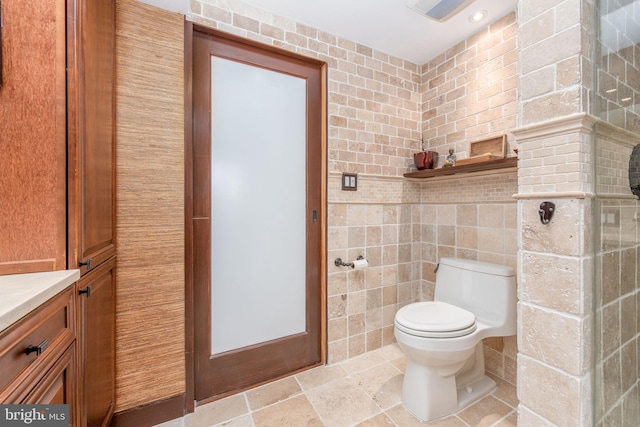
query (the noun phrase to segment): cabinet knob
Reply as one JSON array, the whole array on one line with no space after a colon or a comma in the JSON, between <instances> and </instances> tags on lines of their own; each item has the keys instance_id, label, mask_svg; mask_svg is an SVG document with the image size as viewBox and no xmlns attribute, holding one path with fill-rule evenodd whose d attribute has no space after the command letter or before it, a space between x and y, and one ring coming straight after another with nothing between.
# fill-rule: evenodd
<instances>
[{"instance_id":1,"label":"cabinet knob","mask_svg":"<svg viewBox=\"0 0 640 427\"><path fill-rule=\"evenodd\" d=\"M91 296L91 287L90 285L83 289L79 290L78 293L80 295L86 294L87 296L87 298Z\"/></svg>"},{"instance_id":2,"label":"cabinet knob","mask_svg":"<svg viewBox=\"0 0 640 427\"><path fill-rule=\"evenodd\" d=\"M47 348L49 344L47 340L42 341L38 346L30 345L27 347L25 351L26 355L28 355L34 352L36 353L36 356L38 356Z\"/></svg>"},{"instance_id":3,"label":"cabinet knob","mask_svg":"<svg viewBox=\"0 0 640 427\"><path fill-rule=\"evenodd\" d=\"M88 258L86 262L79 261L79 267L86 266L88 271L89 270L91 269L91 258Z\"/></svg>"}]
</instances>

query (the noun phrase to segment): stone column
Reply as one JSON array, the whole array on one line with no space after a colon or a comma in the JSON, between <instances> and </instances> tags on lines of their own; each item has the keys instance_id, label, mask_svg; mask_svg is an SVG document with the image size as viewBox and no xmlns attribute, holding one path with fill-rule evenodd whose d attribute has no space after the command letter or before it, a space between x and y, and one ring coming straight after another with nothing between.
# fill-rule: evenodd
<instances>
[{"instance_id":1,"label":"stone column","mask_svg":"<svg viewBox=\"0 0 640 427\"><path fill-rule=\"evenodd\" d=\"M518 259L519 296L518 367L519 427L549 425L585 427L592 425L592 330L593 247L591 228L593 204L592 131L594 120L590 115L591 64L590 39L592 31L592 6L588 0L520 0L519 5L520 94L519 127L514 133L519 152L518 181L519 252ZM555 203L554 216L548 224L542 224L538 211L542 202Z\"/></svg>"}]
</instances>

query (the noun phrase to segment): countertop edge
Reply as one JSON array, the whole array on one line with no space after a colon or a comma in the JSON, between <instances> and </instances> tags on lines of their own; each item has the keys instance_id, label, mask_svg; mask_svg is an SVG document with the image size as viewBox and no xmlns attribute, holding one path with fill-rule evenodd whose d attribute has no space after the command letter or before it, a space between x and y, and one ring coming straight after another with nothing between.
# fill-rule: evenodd
<instances>
[{"instance_id":1,"label":"countertop edge","mask_svg":"<svg viewBox=\"0 0 640 427\"><path fill-rule=\"evenodd\" d=\"M62 291L75 282L80 279L80 270L61 270L48 272L30 273L0 276L0 333L6 329Z\"/></svg>"}]
</instances>

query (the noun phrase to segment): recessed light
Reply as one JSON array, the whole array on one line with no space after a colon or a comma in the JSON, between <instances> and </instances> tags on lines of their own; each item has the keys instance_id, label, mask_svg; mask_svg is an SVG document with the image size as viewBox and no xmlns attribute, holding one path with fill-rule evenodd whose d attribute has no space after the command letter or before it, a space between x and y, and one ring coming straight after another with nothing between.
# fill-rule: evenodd
<instances>
[{"instance_id":1,"label":"recessed light","mask_svg":"<svg viewBox=\"0 0 640 427\"><path fill-rule=\"evenodd\" d=\"M614 93L618 90L614 88L610 89L609 89L604 92L608 93Z\"/></svg>"},{"instance_id":2,"label":"recessed light","mask_svg":"<svg viewBox=\"0 0 640 427\"><path fill-rule=\"evenodd\" d=\"M630 101L632 98L630 97L625 97L627 98L622 98L621 101L624 102Z\"/></svg>"},{"instance_id":3,"label":"recessed light","mask_svg":"<svg viewBox=\"0 0 640 427\"><path fill-rule=\"evenodd\" d=\"M487 15L487 11L485 10L480 10L475 12L469 16L469 21L472 23L477 23L484 19Z\"/></svg>"}]
</instances>

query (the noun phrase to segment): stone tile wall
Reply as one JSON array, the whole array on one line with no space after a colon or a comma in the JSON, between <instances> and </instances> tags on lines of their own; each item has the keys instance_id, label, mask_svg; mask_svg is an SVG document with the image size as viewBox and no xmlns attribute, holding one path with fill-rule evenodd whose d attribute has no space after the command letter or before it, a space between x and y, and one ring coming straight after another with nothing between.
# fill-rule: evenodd
<instances>
[{"instance_id":1,"label":"stone tile wall","mask_svg":"<svg viewBox=\"0 0 640 427\"><path fill-rule=\"evenodd\" d=\"M595 349L595 418L597 426L622 425L633 425L640 417L640 317L637 312L640 301L640 261L640 229L639 225L640 207L636 197L630 193L628 178L630 152L636 144L640 144L640 134L634 134L614 125L598 123L596 159L597 177L596 222L599 226L596 235L596 248L595 327L594 343Z\"/></svg>"},{"instance_id":2,"label":"stone tile wall","mask_svg":"<svg viewBox=\"0 0 640 427\"><path fill-rule=\"evenodd\" d=\"M640 45L634 35L640 31L640 4L636 1L602 0L597 3L596 15L599 25L599 30L595 43L596 50L597 86L594 114L608 123L637 134L640 130L640 60Z\"/></svg>"},{"instance_id":3,"label":"stone tile wall","mask_svg":"<svg viewBox=\"0 0 640 427\"><path fill-rule=\"evenodd\" d=\"M438 151L440 155L438 164L442 165L449 149L453 148L458 159L469 157L469 142L506 133L510 141L510 132L516 125L516 118L518 110L517 94L518 84L518 60L517 43L518 25L515 13L510 13L422 66L422 122L423 136L428 149ZM507 155L513 155L511 150L507 148Z\"/></svg>"},{"instance_id":4,"label":"stone tile wall","mask_svg":"<svg viewBox=\"0 0 640 427\"><path fill-rule=\"evenodd\" d=\"M511 266L517 271L518 226L517 215L517 205L513 196L517 191L517 174L514 170L499 174L466 176L462 175L440 179L428 180L422 186L421 235L421 295L423 300L433 300L436 276L433 272L440 258L452 256L478 260ZM487 370L516 385L516 370L517 339L513 337L493 337L485 340L485 364Z\"/></svg>"},{"instance_id":5,"label":"stone tile wall","mask_svg":"<svg viewBox=\"0 0 640 427\"><path fill-rule=\"evenodd\" d=\"M631 194L629 186L629 160L631 151L635 145L640 144L640 63L640 44L632 37L640 30L640 1L623 2L610 0L596 2L596 18L599 25L595 40L596 84L594 114L605 122L596 123L596 168L597 192L595 225L599 225L596 237L595 343L595 420L597 426L620 425L635 425L640 417L640 372L638 355L640 351L640 319L638 315L640 270L640 235L638 219L640 211L636 197Z\"/></svg>"},{"instance_id":6,"label":"stone tile wall","mask_svg":"<svg viewBox=\"0 0 640 427\"><path fill-rule=\"evenodd\" d=\"M328 361L335 363L393 342L393 317L399 307L410 302L432 298L434 256L454 254L516 265L516 209L512 196L517 190L515 171L504 175L440 181L434 184L406 180L402 174L413 169L411 153L419 150L423 128L432 148L445 152L455 142L462 156L470 140L507 132L515 126L517 67L515 14L509 15L422 67L327 33L260 10L238 1L210 0L192 0L188 18L195 23L327 62L328 84L328 239ZM515 383L515 337L509 341L495 340L488 343L486 351L488 369ZM366 256L370 265L366 270L354 271L333 265L336 257L351 261L359 255ZM341 191L341 172L358 172L358 191ZM431 252L431 237L439 239L438 252ZM465 68L469 74L455 78ZM460 84L461 91L451 89Z\"/></svg>"},{"instance_id":7,"label":"stone tile wall","mask_svg":"<svg viewBox=\"0 0 640 427\"><path fill-rule=\"evenodd\" d=\"M591 76L592 65L589 38L593 28L592 9L592 1L570 0L566 1L550 0L541 1L521 0L518 4L520 50L520 86L522 90L522 99L520 103L519 125L524 126L582 112L590 112L589 91L592 87Z\"/></svg>"},{"instance_id":8,"label":"stone tile wall","mask_svg":"<svg viewBox=\"0 0 640 427\"><path fill-rule=\"evenodd\" d=\"M592 64L589 37L593 30L592 2L577 0L520 0L518 4L519 20L520 81L521 95L518 118L520 127L513 132L519 148L518 216L519 220L519 298L518 365L519 426L557 425L582 427L592 425L592 304L594 262L592 225L593 209L593 117L589 116ZM555 215L549 224L542 224L538 212L542 201L555 202Z\"/></svg>"},{"instance_id":9,"label":"stone tile wall","mask_svg":"<svg viewBox=\"0 0 640 427\"><path fill-rule=\"evenodd\" d=\"M418 147L421 96L419 90L421 78L418 65L374 50L368 47L269 13L239 1L209 0L204 1L192 0L188 18L195 23L326 62L328 67L329 172L351 172L393 176L398 176L406 172L411 160L410 152Z\"/></svg>"}]
</instances>

